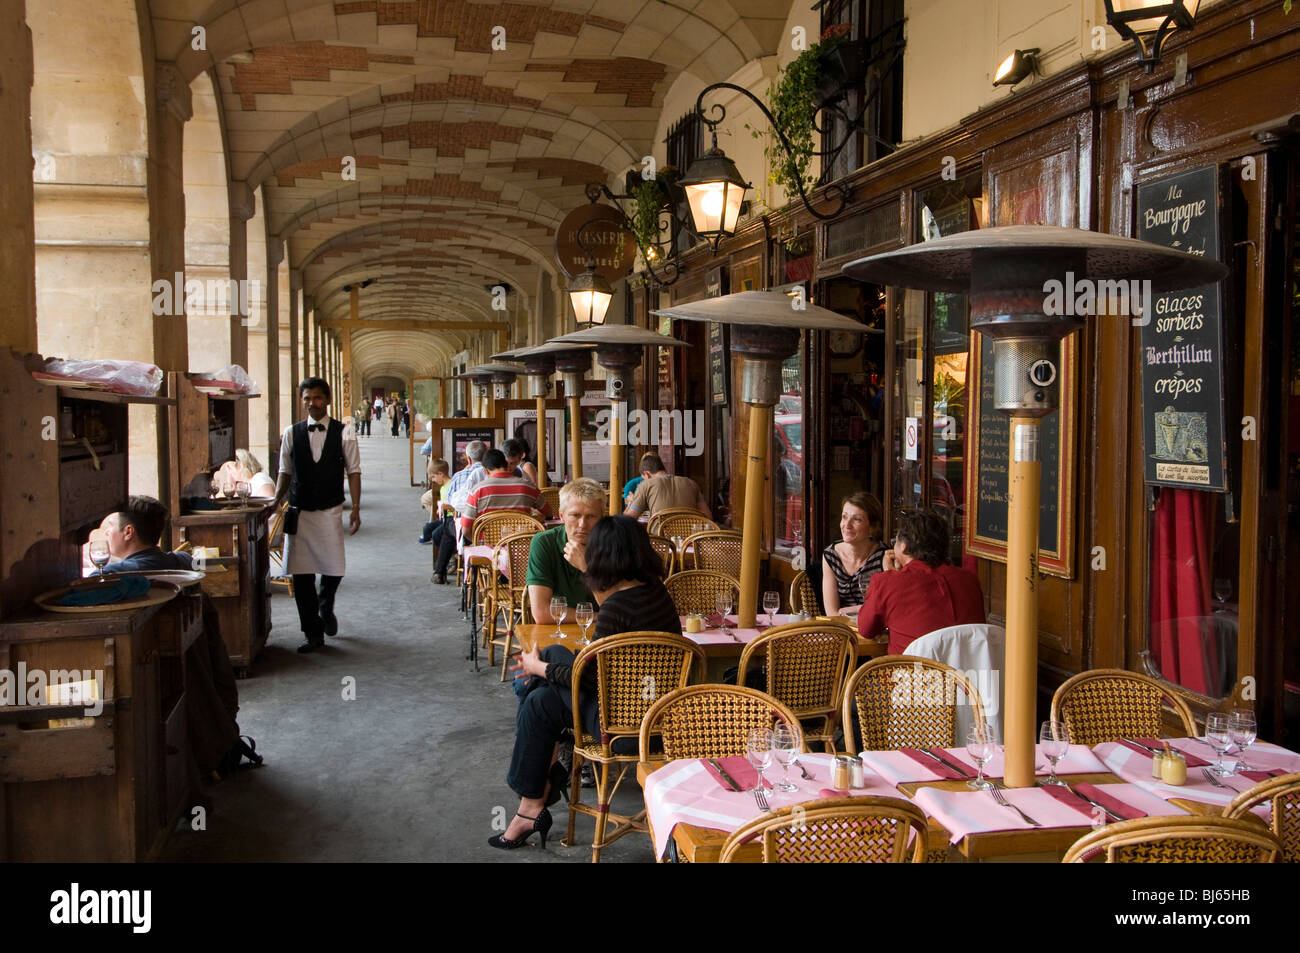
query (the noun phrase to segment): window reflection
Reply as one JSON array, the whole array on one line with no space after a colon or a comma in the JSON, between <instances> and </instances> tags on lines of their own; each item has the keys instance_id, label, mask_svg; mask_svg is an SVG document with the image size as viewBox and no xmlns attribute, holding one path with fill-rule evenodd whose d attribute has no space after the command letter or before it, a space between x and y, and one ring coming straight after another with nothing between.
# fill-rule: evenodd
<instances>
[{"instance_id":1,"label":"window reflection","mask_svg":"<svg viewBox=\"0 0 1300 953\"><path fill-rule=\"evenodd\" d=\"M796 547L804 545L804 497L803 492L804 470L803 431L803 365L804 345L802 337L798 351L782 363L782 393L774 410L772 479L774 506L773 520L775 552L787 555Z\"/></svg>"}]
</instances>

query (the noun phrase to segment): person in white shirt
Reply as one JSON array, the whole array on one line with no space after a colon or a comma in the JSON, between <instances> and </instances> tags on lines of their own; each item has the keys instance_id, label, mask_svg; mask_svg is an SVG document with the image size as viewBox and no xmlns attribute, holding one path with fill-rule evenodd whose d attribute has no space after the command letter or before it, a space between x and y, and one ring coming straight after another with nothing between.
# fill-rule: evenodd
<instances>
[{"instance_id":1,"label":"person in white shirt","mask_svg":"<svg viewBox=\"0 0 1300 953\"><path fill-rule=\"evenodd\" d=\"M330 387L322 378L310 377L299 384L300 398L307 417L285 429L281 439L279 473L274 501L277 507L287 495L298 514L297 532L285 534L285 571L293 577L294 593L305 641L297 649L303 654L324 646L324 635L337 635L338 625L333 611L335 595L345 572L344 533L342 522L343 482L346 477L352 502L348 535L355 534L360 528L361 473L357 438L352 425L329 419ZM321 576L319 596L316 587L316 574Z\"/></svg>"}]
</instances>

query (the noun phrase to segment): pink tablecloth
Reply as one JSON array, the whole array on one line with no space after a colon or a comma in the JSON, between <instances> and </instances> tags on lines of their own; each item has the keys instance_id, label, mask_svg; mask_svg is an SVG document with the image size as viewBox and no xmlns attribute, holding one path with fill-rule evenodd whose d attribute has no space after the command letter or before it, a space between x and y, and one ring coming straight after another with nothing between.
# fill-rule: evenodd
<instances>
[{"instance_id":1,"label":"pink tablecloth","mask_svg":"<svg viewBox=\"0 0 1300 953\"><path fill-rule=\"evenodd\" d=\"M480 560L484 563L490 563L495 547L486 545L464 546L463 555L467 565L474 560ZM509 558L503 550L498 559L498 567L501 572L509 575Z\"/></svg>"},{"instance_id":2,"label":"pink tablecloth","mask_svg":"<svg viewBox=\"0 0 1300 953\"><path fill-rule=\"evenodd\" d=\"M927 768L925 764L900 751L867 751L858 753L867 770L878 774L887 782L895 785L906 782L941 780L943 775ZM1108 770L1087 747L1074 745L1056 768L1059 774L1101 773ZM966 753L964 748L942 749L947 760L969 771L971 777L976 777L977 769L974 761ZM986 777L999 778L1004 777L1004 762L1001 746L986 765L984 773ZM1035 774L1046 777L1051 771L1039 745L1037 749L1036 765L1042 766Z\"/></svg>"},{"instance_id":3,"label":"pink tablecloth","mask_svg":"<svg viewBox=\"0 0 1300 953\"><path fill-rule=\"evenodd\" d=\"M916 793L912 800L951 833L950 842L955 845L972 833L1035 829L1013 809L999 805L990 792L966 791L948 791L935 788L923 788ZM1059 801L1041 788L1006 789L1002 794L1008 802L1022 809L1044 828L1085 826L1095 822L1073 807ZM1134 784L1097 785L1099 790L1152 816L1180 815L1187 813ZM1106 816L1099 811L1095 817L1103 821Z\"/></svg>"},{"instance_id":4,"label":"pink tablecloth","mask_svg":"<svg viewBox=\"0 0 1300 953\"><path fill-rule=\"evenodd\" d=\"M698 760L688 759L673 762L651 774L646 780L644 794L656 857L662 857L675 828L680 822L730 833L761 814L751 791L733 792L723 790ZM804 780L795 766L790 768L790 780L799 786L799 791L788 794L771 791L767 794L769 805L774 809L827 796L820 792L829 788L831 755L820 753L798 755L814 779ZM850 794L901 797L895 788L876 777L868 776L866 788L852 790ZM764 773L772 782L781 779L781 769L775 765Z\"/></svg>"},{"instance_id":5,"label":"pink tablecloth","mask_svg":"<svg viewBox=\"0 0 1300 953\"><path fill-rule=\"evenodd\" d=\"M1202 768L1188 769L1187 784L1180 786L1169 785L1151 777L1152 759L1117 743L1104 743L1092 749L1109 771L1165 799L1182 798L1223 807L1231 802L1237 794L1253 786L1255 782L1237 775L1217 779L1225 786L1216 787L1206 780ZM1257 742L1247 752L1247 760L1253 769L1278 768L1288 772L1300 771L1300 754L1266 742ZM1171 746L1180 750L1184 749L1210 761L1214 751L1204 742L1197 739L1168 739ZM1265 817L1268 809L1262 807L1255 812ZM1235 760L1235 753L1228 760Z\"/></svg>"},{"instance_id":6,"label":"pink tablecloth","mask_svg":"<svg viewBox=\"0 0 1300 953\"><path fill-rule=\"evenodd\" d=\"M735 615L727 615L728 627L725 632L720 628L711 628L698 633L685 632L686 616L681 617L684 635L700 645L747 644L768 628L765 624L767 617L766 613L760 613L758 619L763 628L737 628L738 620ZM780 625L798 620L798 616L777 613L775 625Z\"/></svg>"}]
</instances>

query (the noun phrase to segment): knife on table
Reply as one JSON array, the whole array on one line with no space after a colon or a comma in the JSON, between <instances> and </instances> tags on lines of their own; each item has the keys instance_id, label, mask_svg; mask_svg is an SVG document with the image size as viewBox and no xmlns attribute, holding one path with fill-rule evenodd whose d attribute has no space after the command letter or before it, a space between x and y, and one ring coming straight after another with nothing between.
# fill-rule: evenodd
<instances>
[{"instance_id":1,"label":"knife on table","mask_svg":"<svg viewBox=\"0 0 1300 953\"><path fill-rule=\"evenodd\" d=\"M1120 821L1124 820L1123 816L1099 803L1085 794L1065 784L1064 786L1066 790L1102 811L1111 818L1116 821Z\"/></svg>"},{"instance_id":2,"label":"knife on table","mask_svg":"<svg viewBox=\"0 0 1300 953\"><path fill-rule=\"evenodd\" d=\"M924 748L919 748L920 751L952 770L955 771L965 778L969 778L973 777L967 770L943 758Z\"/></svg>"},{"instance_id":3,"label":"knife on table","mask_svg":"<svg viewBox=\"0 0 1300 953\"><path fill-rule=\"evenodd\" d=\"M730 786L733 792L739 792L742 790L739 784L735 780L721 765L716 759L705 759L719 774Z\"/></svg>"},{"instance_id":4,"label":"knife on table","mask_svg":"<svg viewBox=\"0 0 1300 953\"><path fill-rule=\"evenodd\" d=\"M1122 740L1129 744L1148 752L1151 754L1164 754L1163 750L1155 749L1136 740L1131 738L1123 738Z\"/></svg>"}]
</instances>

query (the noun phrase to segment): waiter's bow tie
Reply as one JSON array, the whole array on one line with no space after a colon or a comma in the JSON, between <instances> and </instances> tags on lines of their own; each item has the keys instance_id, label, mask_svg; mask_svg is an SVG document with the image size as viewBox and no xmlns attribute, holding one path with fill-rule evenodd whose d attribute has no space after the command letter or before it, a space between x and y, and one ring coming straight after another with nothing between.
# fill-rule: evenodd
<instances>
[{"instance_id":1,"label":"waiter's bow tie","mask_svg":"<svg viewBox=\"0 0 1300 953\"><path fill-rule=\"evenodd\" d=\"M327 428L322 424L309 424L308 428L309 432L319 431L323 431Z\"/></svg>"}]
</instances>

